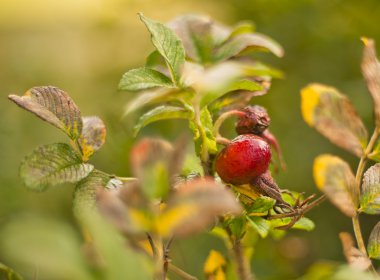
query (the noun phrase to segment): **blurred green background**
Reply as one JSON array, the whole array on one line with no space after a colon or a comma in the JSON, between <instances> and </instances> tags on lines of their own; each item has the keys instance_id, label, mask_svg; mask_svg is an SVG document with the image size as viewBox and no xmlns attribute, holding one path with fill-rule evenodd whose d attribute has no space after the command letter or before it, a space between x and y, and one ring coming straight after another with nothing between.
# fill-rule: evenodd
<instances>
[{"instance_id":1,"label":"blurred green background","mask_svg":"<svg viewBox=\"0 0 380 280\"><path fill-rule=\"evenodd\" d=\"M372 129L372 104L360 72L362 45L360 36L372 37L380 43L379 19L380 15L380 2L376 0L319 0L202 0L106 0L1 0L0 5L0 160L0 228L8 222L15 220L27 213L62 221L77 229L76 224L71 212L72 186L63 186L41 194L31 193L24 188L18 176L18 166L23 157L38 145L64 140L63 134L7 101L7 95L11 93L23 94L29 88L39 85L53 85L65 90L72 96L84 115L99 115L107 125L107 143L92 160L99 169L122 176L130 176L128 154L133 141L130 131L137 115L121 120L123 106L133 94L117 92L117 84L122 74L128 69L142 65L146 56L153 48L150 42L148 33L136 14L142 12L151 18L165 22L178 15L191 12L207 14L221 22L231 24L241 20L251 20L256 23L258 31L274 38L282 44L286 52L285 58L279 59L268 55L259 55L262 60L284 71L286 75L285 79L274 81L272 89L267 96L255 98L254 103L266 106L272 119L271 131L279 138L288 168L277 176L278 184L284 188L311 193L317 192L312 179L312 164L315 156L326 152L339 155L356 167L357 161L354 157L336 148L301 120L299 90L310 82L321 82L335 86L350 97L368 127ZM270 239L260 242L255 250L253 266L260 279L294 279L304 273L308 266L319 260L344 261L338 236L339 231L351 231L351 221L326 202L308 215L316 222L317 228L311 233L291 231L285 239L278 241ZM201 275L202 265L211 247L224 248L219 240L205 234L174 244L173 261L196 275ZM170 121L149 125L141 135L155 135L171 140L178 136L179 131L185 132L186 122ZM365 239L378 219L374 217L362 217ZM0 261L7 262L7 256L0 251ZM227 126L226 131L233 137L232 128ZM21 255L23 248L16 248Z\"/></svg>"}]
</instances>

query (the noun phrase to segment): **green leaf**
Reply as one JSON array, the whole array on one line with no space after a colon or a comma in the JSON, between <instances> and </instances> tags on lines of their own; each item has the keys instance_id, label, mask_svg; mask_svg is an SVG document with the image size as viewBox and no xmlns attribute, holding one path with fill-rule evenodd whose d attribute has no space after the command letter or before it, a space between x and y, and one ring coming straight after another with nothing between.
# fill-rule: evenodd
<instances>
[{"instance_id":1,"label":"green leaf","mask_svg":"<svg viewBox=\"0 0 380 280\"><path fill-rule=\"evenodd\" d=\"M139 95L128 103L125 107L124 112L124 116L125 116L145 106L154 104L167 102L174 101L182 101L182 99L187 99L190 93L172 88L158 88L154 89L139 93Z\"/></svg>"},{"instance_id":2,"label":"green leaf","mask_svg":"<svg viewBox=\"0 0 380 280\"><path fill-rule=\"evenodd\" d=\"M170 79L162 73L152 69L144 67L130 70L124 74L118 86L119 90L135 91L147 89L154 87L165 87L170 88L174 86Z\"/></svg>"},{"instance_id":3,"label":"green leaf","mask_svg":"<svg viewBox=\"0 0 380 280\"><path fill-rule=\"evenodd\" d=\"M247 209L247 214L251 216L251 215L255 216L262 215L266 215L269 210L271 210L276 203L276 200L266 196L260 196L254 200L253 204L249 206L248 211Z\"/></svg>"},{"instance_id":4,"label":"green leaf","mask_svg":"<svg viewBox=\"0 0 380 280\"><path fill-rule=\"evenodd\" d=\"M105 142L106 134L106 128L103 122L99 117L95 116L88 116L83 118L83 130L81 135L78 141L81 148L81 152L83 156L83 161L87 161L93 154L95 152L100 149Z\"/></svg>"},{"instance_id":5,"label":"green leaf","mask_svg":"<svg viewBox=\"0 0 380 280\"><path fill-rule=\"evenodd\" d=\"M153 122L155 122L160 120L173 119L188 119L192 118L193 114L193 113L181 107L179 107L163 105L155 108L141 116L138 122L134 128L134 136L136 136L141 129L147 125Z\"/></svg>"},{"instance_id":6,"label":"green leaf","mask_svg":"<svg viewBox=\"0 0 380 280\"><path fill-rule=\"evenodd\" d=\"M225 60L238 55L245 51L268 51L274 54L279 57L283 56L284 52L281 46L277 42L265 35L257 33L253 33L249 34L245 33L238 35L234 36L228 40L217 49L214 56L214 60L220 61Z\"/></svg>"},{"instance_id":7,"label":"green leaf","mask_svg":"<svg viewBox=\"0 0 380 280\"><path fill-rule=\"evenodd\" d=\"M244 21L240 22L234 26L232 31L229 37L234 37L238 35L249 33L254 33L256 29L254 22L250 21Z\"/></svg>"},{"instance_id":8,"label":"green leaf","mask_svg":"<svg viewBox=\"0 0 380 280\"><path fill-rule=\"evenodd\" d=\"M357 203L356 184L355 177L352 172L349 165L344 161L338 157L327 154L318 156L314 161L313 170L314 179L317 186L321 191L325 193L329 200L339 209L345 214L350 217L356 216Z\"/></svg>"},{"instance_id":9,"label":"green leaf","mask_svg":"<svg viewBox=\"0 0 380 280\"><path fill-rule=\"evenodd\" d=\"M294 229L296 229L308 231L312 231L315 227L315 225L313 221L305 217L303 217L295 223L291 228ZM284 218L280 219L277 219L271 220L271 227L275 229L278 227L281 227L287 225L292 222L292 218Z\"/></svg>"},{"instance_id":10,"label":"green leaf","mask_svg":"<svg viewBox=\"0 0 380 280\"><path fill-rule=\"evenodd\" d=\"M368 242L367 248L368 254L370 258L380 260L380 222L378 222L375 226L371 232Z\"/></svg>"},{"instance_id":11,"label":"green leaf","mask_svg":"<svg viewBox=\"0 0 380 280\"><path fill-rule=\"evenodd\" d=\"M258 234L263 238L267 237L268 234L270 229L269 222L263 218L259 217L256 217L246 216L247 220L248 221L250 226L257 231Z\"/></svg>"},{"instance_id":12,"label":"green leaf","mask_svg":"<svg viewBox=\"0 0 380 280\"><path fill-rule=\"evenodd\" d=\"M97 170L93 170L90 174L79 182L77 184L74 191L73 200L73 212L80 222L85 222L89 216L91 216L96 211L96 192L97 188L107 188L113 179L108 175L104 173Z\"/></svg>"},{"instance_id":13,"label":"green leaf","mask_svg":"<svg viewBox=\"0 0 380 280\"><path fill-rule=\"evenodd\" d=\"M214 22L210 17L201 15L187 15L176 18L171 23L170 21L169 26L177 35L182 41L188 57L192 60L198 63L205 64L211 61L213 49L223 41L227 39L229 32L228 28Z\"/></svg>"},{"instance_id":14,"label":"green leaf","mask_svg":"<svg viewBox=\"0 0 380 280\"><path fill-rule=\"evenodd\" d=\"M146 59L145 67L152 68L154 68L159 65L165 65L165 61L163 57L161 55L157 50L154 50L154 51L150 53Z\"/></svg>"},{"instance_id":15,"label":"green leaf","mask_svg":"<svg viewBox=\"0 0 380 280\"><path fill-rule=\"evenodd\" d=\"M152 43L156 48L159 53L163 56L171 73L174 84L178 86L180 83L180 72L183 65L185 61L185 51L181 41L171 29L160 23L147 18L140 13L139 16L146 26L151 34Z\"/></svg>"},{"instance_id":16,"label":"green leaf","mask_svg":"<svg viewBox=\"0 0 380 280\"><path fill-rule=\"evenodd\" d=\"M336 145L354 154L359 157L363 154L363 147L365 147L367 142L367 132L363 123L349 99L338 91L337 89L320 84L311 84L301 90L301 96L302 102L301 106L303 118L308 125L315 128L320 133Z\"/></svg>"},{"instance_id":17,"label":"green leaf","mask_svg":"<svg viewBox=\"0 0 380 280\"><path fill-rule=\"evenodd\" d=\"M2 263L0 263L0 272L2 272L6 275L6 279L9 280L20 280L24 279L20 275L10 268Z\"/></svg>"},{"instance_id":18,"label":"green leaf","mask_svg":"<svg viewBox=\"0 0 380 280\"><path fill-rule=\"evenodd\" d=\"M201 103L201 107L207 106L210 103L230 92L239 90L248 91L258 91L263 90L263 86L258 83L251 80L245 79L240 80L232 81L228 86L223 89L219 91L213 92L208 92L202 96Z\"/></svg>"},{"instance_id":19,"label":"green leaf","mask_svg":"<svg viewBox=\"0 0 380 280\"><path fill-rule=\"evenodd\" d=\"M380 127L380 64L377 58L374 40L367 38L361 38L365 46L363 52L363 57L361 66L363 75L365 79L373 100L376 125L378 127Z\"/></svg>"},{"instance_id":20,"label":"green leaf","mask_svg":"<svg viewBox=\"0 0 380 280\"><path fill-rule=\"evenodd\" d=\"M39 87L34 87L27 91L23 96L9 95L8 98L24 109L32 113L65 132L71 139L75 140L80 136L82 129L82 122L80 110L67 93L55 87L49 86L43 86Z\"/></svg>"},{"instance_id":21,"label":"green leaf","mask_svg":"<svg viewBox=\"0 0 380 280\"><path fill-rule=\"evenodd\" d=\"M360 207L359 211L364 212L368 214L380 214L380 163L377 163L368 169L365 173L363 178L362 189L360 200Z\"/></svg>"},{"instance_id":22,"label":"green leaf","mask_svg":"<svg viewBox=\"0 0 380 280\"><path fill-rule=\"evenodd\" d=\"M83 248L83 241L80 237L77 230L70 226L69 223L62 223L59 218L53 219L46 216L38 217L29 212L27 215L19 215L2 226L0 233L0 249L2 258L12 261L14 266L22 268L24 272L29 272L29 277L25 279L69 279L94 280L93 269L85 258L83 252L79 248ZM38 266L38 277L32 276ZM9 279L20 280L20 276ZM22 253L19 252L22 247Z\"/></svg>"},{"instance_id":23,"label":"green leaf","mask_svg":"<svg viewBox=\"0 0 380 280\"><path fill-rule=\"evenodd\" d=\"M210 113L207 108L208 107L204 107L201 111L200 116L201 123L204 130L205 134L202 140L202 145L204 145L208 152L214 155L217 151L217 145L215 137L213 134L213 122L212 117Z\"/></svg>"},{"instance_id":24,"label":"green leaf","mask_svg":"<svg viewBox=\"0 0 380 280\"><path fill-rule=\"evenodd\" d=\"M52 186L64 183L76 183L88 175L92 171L94 167L89 164L83 163L81 158L69 145L62 143L58 143L56 144L52 144L41 146L36 149L23 160L20 167L20 175L28 188L35 191L42 191Z\"/></svg>"}]
</instances>

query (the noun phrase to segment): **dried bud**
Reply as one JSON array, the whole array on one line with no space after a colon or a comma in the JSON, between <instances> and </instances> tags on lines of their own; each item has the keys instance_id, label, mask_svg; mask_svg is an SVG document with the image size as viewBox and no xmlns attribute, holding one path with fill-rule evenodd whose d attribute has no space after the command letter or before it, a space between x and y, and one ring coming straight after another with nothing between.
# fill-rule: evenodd
<instances>
[{"instance_id":1,"label":"dried bud","mask_svg":"<svg viewBox=\"0 0 380 280\"><path fill-rule=\"evenodd\" d=\"M267 112L265 108L261 106L256 105L254 106L249 106L245 107L242 111L246 115L241 116L238 121L236 125L236 132L239 134L253 134L260 135L270 124L270 119Z\"/></svg>"}]
</instances>

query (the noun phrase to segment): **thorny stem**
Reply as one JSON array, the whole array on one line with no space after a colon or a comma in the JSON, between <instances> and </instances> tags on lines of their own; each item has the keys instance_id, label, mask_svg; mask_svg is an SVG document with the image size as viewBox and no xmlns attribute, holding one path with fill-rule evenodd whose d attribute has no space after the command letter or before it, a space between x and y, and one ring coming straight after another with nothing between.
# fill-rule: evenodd
<instances>
[{"instance_id":1,"label":"thorny stem","mask_svg":"<svg viewBox=\"0 0 380 280\"><path fill-rule=\"evenodd\" d=\"M365 169L367 162L367 158L368 156L371 152L374 146L379 135L379 130L380 129L376 128L373 133L367 146L360 159L359 165L358 165L356 173L356 193L358 197L360 197L360 193L361 179ZM352 217L353 228L358 247L364 256L368 256L365 244L363 238L360 225L359 218L359 214L357 211L354 217ZM371 264L371 269L374 270L372 263Z\"/></svg>"}]
</instances>

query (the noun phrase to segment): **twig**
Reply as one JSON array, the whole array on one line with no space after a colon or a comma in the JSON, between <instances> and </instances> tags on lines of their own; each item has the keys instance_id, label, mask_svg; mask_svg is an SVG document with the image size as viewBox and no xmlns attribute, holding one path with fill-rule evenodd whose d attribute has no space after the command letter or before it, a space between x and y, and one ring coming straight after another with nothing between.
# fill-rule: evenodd
<instances>
[{"instance_id":1,"label":"twig","mask_svg":"<svg viewBox=\"0 0 380 280\"><path fill-rule=\"evenodd\" d=\"M168 266L169 270L181 277L182 279L187 280L198 280L198 278L189 274L176 266L171 263L169 263Z\"/></svg>"},{"instance_id":2,"label":"twig","mask_svg":"<svg viewBox=\"0 0 380 280\"><path fill-rule=\"evenodd\" d=\"M356 180L356 191L357 197L360 197L361 188L360 190L362 176L367 163L367 158L374 146L379 135L379 130L377 127L374 131L368 144L360 159L359 165L358 165L355 178ZM362 253L364 256L368 256L365 244L363 238L360 225L359 217L359 213L357 211L354 217L352 217L353 228L355 235L356 241L359 249ZM373 264L371 262L371 269L374 270Z\"/></svg>"}]
</instances>

